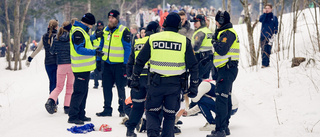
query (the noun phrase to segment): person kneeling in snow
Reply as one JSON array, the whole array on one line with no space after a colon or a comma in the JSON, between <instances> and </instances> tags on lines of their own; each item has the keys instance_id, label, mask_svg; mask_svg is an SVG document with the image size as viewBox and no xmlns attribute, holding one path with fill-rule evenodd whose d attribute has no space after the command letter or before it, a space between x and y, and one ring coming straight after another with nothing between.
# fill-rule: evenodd
<instances>
[{"instance_id":1,"label":"person kneeling in snow","mask_svg":"<svg viewBox=\"0 0 320 137\"><path fill-rule=\"evenodd\" d=\"M215 120L212 115L211 111L215 112L215 99L216 101L215 88L216 83L214 80L206 79L202 81L198 87L198 93L196 97L191 99L193 100L192 101L196 103L197 105L192 108L188 110L183 113L183 116L188 116L193 115L201 111L201 112L205 118L206 118L207 122L204 126L200 128L200 131L210 131L215 129L215 124L216 124ZM233 115L237 112L238 108L238 101L234 95L232 93L232 110L231 115Z\"/></svg>"}]
</instances>

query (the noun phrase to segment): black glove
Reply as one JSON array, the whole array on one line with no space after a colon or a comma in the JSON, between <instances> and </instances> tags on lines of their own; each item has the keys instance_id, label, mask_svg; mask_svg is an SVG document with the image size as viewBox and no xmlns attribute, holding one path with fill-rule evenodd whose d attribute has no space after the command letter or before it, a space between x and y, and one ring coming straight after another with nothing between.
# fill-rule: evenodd
<instances>
[{"instance_id":1,"label":"black glove","mask_svg":"<svg viewBox=\"0 0 320 137\"><path fill-rule=\"evenodd\" d=\"M31 62L33 58L30 56L28 58L28 62Z\"/></svg>"},{"instance_id":2,"label":"black glove","mask_svg":"<svg viewBox=\"0 0 320 137\"><path fill-rule=\"evenodd\" d=\"M131 86L132 78L131 77L127 77L127 84L129 88Z\"/></svg>"},{"instance_id":3,"label":"black glove","mask_svg":"<svg viewBox=\"0 0 320 137\"><path fill-rule=\"evenodd\" d=\"M101 71L101 61L96 61L96 68L100 73Z\"/></svg>"},{"instance_id":4,"label":"black glove","mask_svg":"<svg viewBox=\"0 0 320 137\"><path fill-rule=\"evenodd\" d=\"M122 69L124 78L125 77L127 77L126 70L126 64L123 64Z\"/></svg>"},{"instance_id":5,"label":"black glove","mask_svg":"<svg viewBox=\"0 0 320 137\"><path fill-rule=\"evenodd\" d=\"M219 41L215 39L212 39L211 43L214 45Z\"/></svg>"},{"instance_id":6,"label":"black glove","mask_svg":"<svg viewBox=\"0 0 320 137\"><path fill-rule=\"evenodd\" d=\"M96 51L96 55L97 57L101 57L105 55L104 54L103 51L100 51L100 48L97 48Z\"/></svg>"},{"instance_id":7,"label":"black glove","mask_svg":"<svg viewBox=\"0 0 320 137\"><path fill-rule=\"evenodd\" d=\"M133 90L137 92L139 91L139 85L140 87L139 80L139 76L136 74L132 74L131 78L132 80L129 87Z\"/></svg>"},{"instance_id":8,"label":"black glove","mask_svg":"<svg viewBox=\"0 0 320 137\"><path fill-rule=\"evenodd\" d=\"M95 31L96 37L97 38L101 38L102 37L104 33L103 30L97 30Z\"/></svg>"},{"instance_id":9,"label":"black glove","mask_svg":"<svg viewBox=\"0 0 320 137\"><path fill-rule=\"evenodd\" d=\"M195 81L190 81L190 88L189 86L187 93L188 91L188 97L193 98L197 96L198 90L199 80Z\"/></svg>"}]
</instances>

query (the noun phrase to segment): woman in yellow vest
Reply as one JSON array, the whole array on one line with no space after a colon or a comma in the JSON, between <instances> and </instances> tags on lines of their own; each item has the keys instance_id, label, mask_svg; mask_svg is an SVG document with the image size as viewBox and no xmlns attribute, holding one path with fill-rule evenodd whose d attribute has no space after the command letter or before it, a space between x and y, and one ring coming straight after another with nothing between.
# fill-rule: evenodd
<instances>
[{"instance_id":1,"label":"woman in yellow vest","mask_svg":"<svg viewBox=\"0 0 320 137\"><path fill-rule=\"evenodd\" d=\"M74 91L71 98L68 123L80 124L84 124L84 121L91 121L91 118L85 116L85 111L86 101L88 93L88 85L90 78L90 71L93 71L96 67L96 56L103 56L103 52L98 50L94 50L90 36L88 34L89 29L95 24L95 17L91 13L87 13L82 17L81 22L76 21L72 27L70 33L70 48L71 64L75 79L74 84Z\"/></svg>"},{"instance_id":2,"label":"woman in yellow vest","mask_svg":"<svg viewBox=\"0 0 320 137\"><path fill-rule=\"evenodd\" d=\"M214 47L215 51L214 56L214 64L217 68L216 92L216 119L215 117L216 123L216 128L206 137L225 137L226 135L230 135L230 131L228 127L229 125L229 121L231 114L232 110L231 95L232 89L232 85L238 73L239 49L239 44L238 35L232 27L230 20L230 16L228 12L224 11L219 11L216 16L216 22L217 28L214 35L212 39L212 43Z\"/></svg>"}]
</instances>

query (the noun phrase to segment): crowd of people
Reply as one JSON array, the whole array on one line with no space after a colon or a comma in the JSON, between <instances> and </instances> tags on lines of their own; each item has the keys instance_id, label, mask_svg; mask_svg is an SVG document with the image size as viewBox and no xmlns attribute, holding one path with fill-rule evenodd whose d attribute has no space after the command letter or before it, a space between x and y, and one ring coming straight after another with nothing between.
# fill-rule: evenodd
<instances>
[{"instance_id":1,"label":"crowd of people","mask_svg":"<svg viewBox=\"0 0 320 137\"><path fill-rule=\"evenodd\" d=\"M90 73L93 72L95 90L99 87L98 79L102 79L102 84L104 100L102 111L95 114L99 117L113 117L113 109L111 104L115 85L118 93L118 107L119 117L128 117L125 123L127 137L137 137L133 129L145 126L148 137L173 137L175 133L182 133L174 124L183 123L178 119L182 116L188 116L202 113L207 122L200 130L213 131L206 137L224 137L231 134L229 127L229 119L238 109L238 102L232 92L232 86L237 76L240 50L238 35L230 21L230 14L226 11L219 11L215 14L213 8L195 10L188 6L178 7L171 5L169 10L162 10L160 5L155 9L150 9L146 14L141 9L136 17L136 23L130 24L130 29L122 23L119 11L115 10L108 11L108 22L105 27L103 21L97 21L92 13L87 13L79 20L75 18L70 21L65 21L60 28L57 20L53 19L49 21L47 32L42 37L35 50L28 58L26 65L30 65L34 57L44 48L45 52L45 67L49 80L49 96L45 106L49 114L57 113L58 97L64 86L67 77L66 90L64 102L64 113L69 115L68 123L81 125L92 120L86 116L85 106L89 88ZM272 14L272 5L266 4L264 14L259 18L262 23L262 31L271 24L274 30L268 33L263 33L263 45L269 48L263 48L263 53L268 53L272 39L276 33L277 26L272 22L277 19ZM131 87L130 96L126 102L125 86ZM209 16L213 16L214 24L209 20ZM263 54L263 66L266 61ZM214 26L214 30L208 29ZM268 63L263 67L269 67ZM214 117L211 112L216 113ZM92 33L88 34L91 28Z\"/></svg>"}]
</instances>

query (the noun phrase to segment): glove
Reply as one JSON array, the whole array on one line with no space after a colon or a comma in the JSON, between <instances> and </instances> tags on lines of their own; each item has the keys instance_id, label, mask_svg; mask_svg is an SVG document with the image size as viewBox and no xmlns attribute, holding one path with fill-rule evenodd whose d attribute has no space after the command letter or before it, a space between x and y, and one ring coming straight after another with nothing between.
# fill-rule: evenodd
<instances>
[{"instance_id":1,"label":"glove","mask_svg":"<svg viewBox=\"0 0 320 137\"><path fill-rule=\"evenodd\" d=\"M29 56L27 61L26 62L26 66L29 67L31 62L33 58Z\"/></svg>"},{"instance_id":2,"label":"glove","mask_svg":"<svg viewBox=\"0 0 320 137\"><path fill-rule=\"evenodd\" d=\"M139 85L140 87L139 80L139 76L136 74L132 74L131 78L132 80L130 84L130 88L135 91L138 92L139 90Z\"/></svg>"},{"instance_id":3,"label":"glove","mask_svg":"<svg viewBox=\"0 0 320 137\"><path fill-rule=\"evenodd\" d=\"M104 54L103 51L100 51L100 48L97 48L96 51L96 55L97 57L101 57L105 55Z\"/></svg>"},{"instance_id":4,"label":"glove","mask_svg":"<svg viewBox=\"0 0 320 137\"><path fill-rule=\"evenodd\" d=\"M127 84L129 88L131 86L132 78L131 77L127 77Z\"/></svg>"},{"instance_id":5,"label":"glove","mask_svg":"<svg viewBox=\"0 0 320 137\"><path fill-rule=\"evenodd\" d=\"M276 37L274 33L272 36L268 41L268 45L272 46L274 41L275 41L275 37Z\"/></svg>"},{"instance_id":6,"label":"glove","mask_svg":"<svg viewBox=\"0 0 320 137\"><path fill-rule=\"evenodd\" d=\"M188 97L193 98L197 96L198 90L199 80L193 81L195 80L191 81L190 86L188 89L187 94L188 92Z\"/></svg>"},{"instance_id":7,"label":"glove","mask_svg":"<svg viewBox=\"0 0 320 137\"><path fill-rule=\"evenodd\" d=\"M104 33L103 30L97 30L95 31L96 37L97 38L101 38L102 37Z\"/></svg>"},{"instance_id":8,"label":"glove","mask_svg":"<svg viewBox=\"0 0 320 137\"><path fill-rule=\"evenodd\" d=\"M211 43L214 45L219 41L216 39L212 39Z\"/></svg>"},{"instance_id":9,"label":"glove","mask_svg":"<svg viewBox=\"0 0 320 137\"><path fill-rule=\"evenodd\" d=\"M122 69L124 78L125 77L127 77L126 70L126 64L123 64Z\"/></svg>"},{"instance_id":10,"label":"glove","mask_svg":"<svg viewBox=\"0 0 320 137\"><path fill-rule=\"evenodd\" d=\"M101 71L101 61L96 61L96 68L100 73Z\"/></svg>"}]
</instances>

